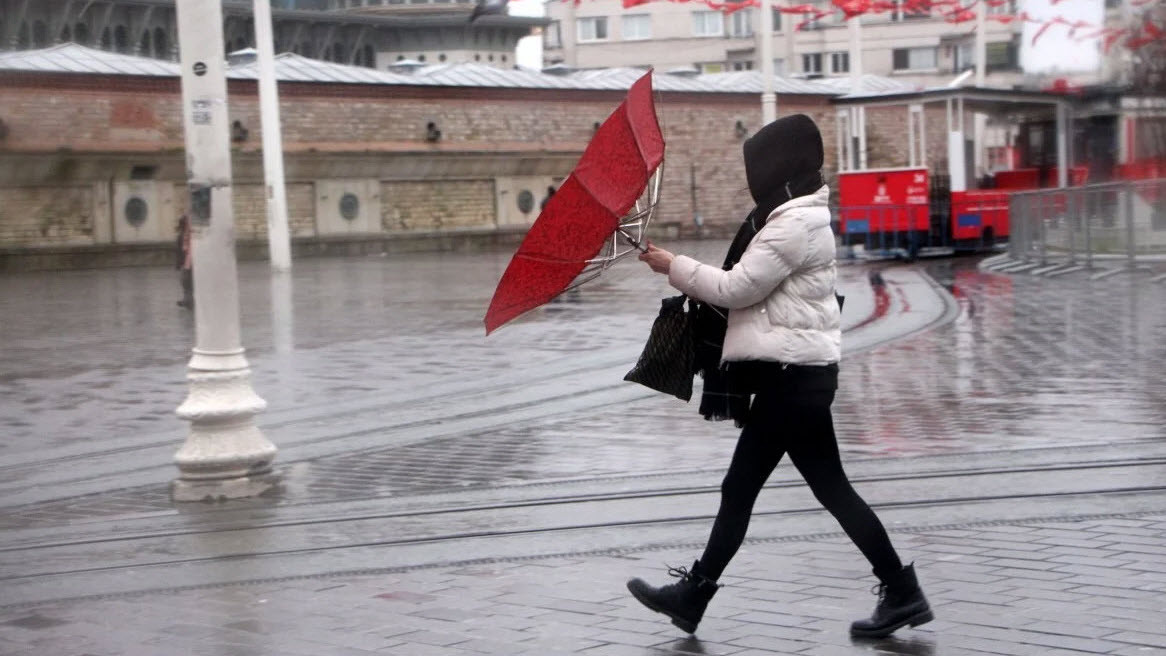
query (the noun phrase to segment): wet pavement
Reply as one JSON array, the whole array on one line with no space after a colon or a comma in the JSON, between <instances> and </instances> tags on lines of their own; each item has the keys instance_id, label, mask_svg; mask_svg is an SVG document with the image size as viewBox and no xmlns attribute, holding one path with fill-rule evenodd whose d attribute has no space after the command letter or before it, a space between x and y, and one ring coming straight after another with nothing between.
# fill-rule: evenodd
<instances>
[{"instance_id":1,"label":"wet pavement","mask_svg":"<svg viewBox=\"0 0 1166 656\"><path fill-rule=\"evenodd\" d=\"M217 505L172 506L166 495L170 458L185 434L173 411L185 394L184 363L192 338L189 316L176 306L177 277L163 268L0 277L0 433L0 586L0 653L269 654L768 653L1149 653L1166 648L1161 611L1166 584L1166 384L1166 287L1136 276L1042 279L980 272L973 257L918 263L858 263L841 268L846 352L835 417L848 470L921 570L941 619L890 643L851 644L844 625L871 605L863 563L787 466L774 475L744 550L696 640L684 637L625 597L622 579L690 561L706 532L736 433L730 425L702 422L691 406L619 380L637 354L667 284L634 261L588 286L485 339L480 318L509 253L470 253L299 261L289 289L272 284L262 264L242 265L243 333L258 391L270 404L259 423L279 447L284 489L274 497ZM675 245L710 262L720 258L723 242Z\"/></svg>"}]
</instances>

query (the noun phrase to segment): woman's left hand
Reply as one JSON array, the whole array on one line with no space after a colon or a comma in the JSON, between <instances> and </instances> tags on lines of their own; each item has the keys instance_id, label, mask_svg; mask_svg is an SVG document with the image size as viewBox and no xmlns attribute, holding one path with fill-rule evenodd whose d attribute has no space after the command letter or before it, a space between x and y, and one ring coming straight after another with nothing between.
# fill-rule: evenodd
<instances>
[{"instance_id":1,"label":"woman's left hand","mask_svg":"<svg viewBox=\"0 0 1166 656\"><path fill-rule=\"evenodd\" d=\"M639 255L638 259L648 264L654 272L667 275L674 257L673 253L659 248L649 243L647 251Z\"/></svg>"}]
</instances>

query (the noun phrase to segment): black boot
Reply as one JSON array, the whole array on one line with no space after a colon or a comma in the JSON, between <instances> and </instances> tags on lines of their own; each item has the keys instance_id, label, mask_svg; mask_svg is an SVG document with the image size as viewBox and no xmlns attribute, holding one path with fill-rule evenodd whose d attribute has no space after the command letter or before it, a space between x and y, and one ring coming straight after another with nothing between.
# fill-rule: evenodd
<instances>
[{"instance_id":1,"label":"black boot","mask_svg":"<svg viewBox=\"0 0 1166 656\"><path fill-rule=\"evenodd\" d=\"M887 636L903 626L908 625L915 627L933 620L934 616L916 578L913 563L890 575L879 576L881 582L876 589L880 599L870 619L853 621L850 632L852 636L878 638Z\"/></svg>"},{"instance_id":2,"label":"black boot","mask_svg":"<svg viewBox=\"0 0 1166 656\"><path fill-rule=\"evenodd\" d=\"M694 633L702 618L707 605L720 586L700 573L700 564L697 560L690 571L683 567L669 568L668 573L681 579L674 583L657 588L652 586L637 577L627 582L627 587L634 597L649 609L669 616L673 624L688 633Z\"/></svg>"}]
</instances>

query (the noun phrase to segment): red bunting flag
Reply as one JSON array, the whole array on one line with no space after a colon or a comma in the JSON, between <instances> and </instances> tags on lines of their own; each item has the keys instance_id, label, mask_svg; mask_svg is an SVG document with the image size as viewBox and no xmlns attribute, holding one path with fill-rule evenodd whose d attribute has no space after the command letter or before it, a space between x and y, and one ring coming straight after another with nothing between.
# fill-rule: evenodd
<instances>
[{"instance_id":1,"label":"red bunting flag","mask_svg":"<svg viewBox=\"0 0 1166 656\"><path fill-rule=\"evenodd\" d=\"M1107 54L1113 45L1126 34L1127 30L1125 29L1115 29L1110 30L1103 43L1103 53Z\"/></svg>"},{"instance_id":2,"label":"red bunting flag","mask_svg":"<svg viewBox=\"0 0 1166 656\"><path fill-rule=\"evenodd\" d=\"M977 17L975 12L968 9L957 9L957 10L943 14L946 22L957 24L974 20Z\"/></svg>"},{"instance_id":3,"label":"red bunting flag","mask_svg":"<svg viewBox=\"0 0 1166 656\"><path fill-rule=\"evenodd\" d=\"M870 9L870 0L832 0L832 5L842 11L846 20L867 13Z\"/></svg>"},{"instance_id":4,"label":"red bunting flag","mask_svg":"<svg viewBox=\"0 0 1166 656\"><path fill-rule=\"evenodd\" d=\"M1038 39L1054 24L1050 21L1041 26L1034 34L1031 40L1031 44L1035 45Z\"/></svg>"}]
</instances>

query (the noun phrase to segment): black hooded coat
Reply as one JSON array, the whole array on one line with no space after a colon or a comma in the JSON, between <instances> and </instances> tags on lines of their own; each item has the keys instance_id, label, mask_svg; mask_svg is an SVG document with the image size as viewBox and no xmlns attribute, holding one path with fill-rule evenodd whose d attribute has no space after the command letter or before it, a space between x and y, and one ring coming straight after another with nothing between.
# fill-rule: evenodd
<instances>
[{"instance_id":1,"label":"black hooded coat","mask_svg":"<svg viewBox=\"0 0 1166 656\"><path fill-rule=\"evenodd\" d=\"M744 220L730 246L722 267L726 271L732 269L776 208L794 198L814 193L824 184L821 171L824 161L824 151L820 132L811 118L802 113L781 118L763 127L743 144L743 151L747 182L751 196L756 205ZM708 420L733 419L738 426L743 426L748 413L751 394L756 391L758 381L772 375L771 369L780 364L761 362L721 363L722 348L727 326L728 310L698 301L695 322L696 348L696 367L704 382L699 412Z\"/></svg>"}]
</instances>

